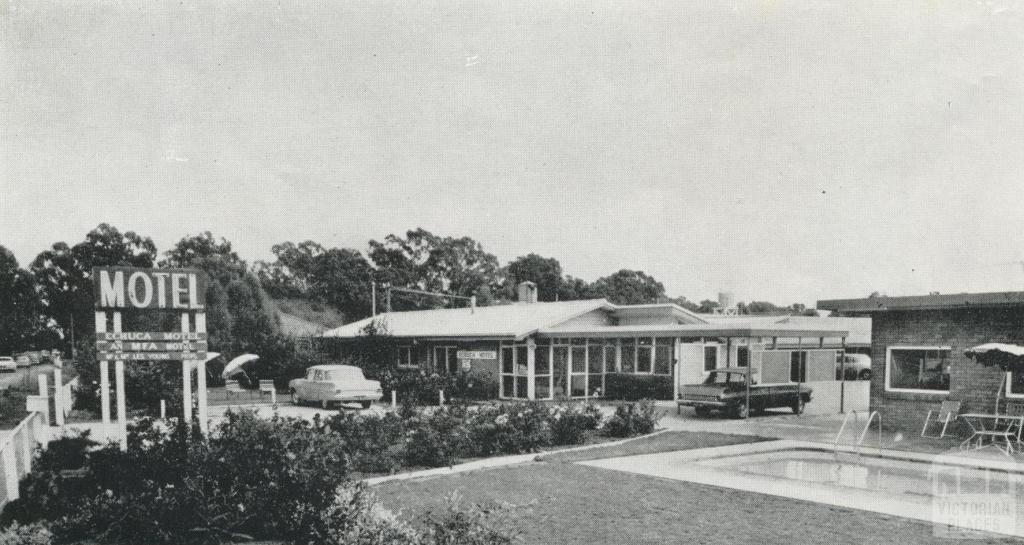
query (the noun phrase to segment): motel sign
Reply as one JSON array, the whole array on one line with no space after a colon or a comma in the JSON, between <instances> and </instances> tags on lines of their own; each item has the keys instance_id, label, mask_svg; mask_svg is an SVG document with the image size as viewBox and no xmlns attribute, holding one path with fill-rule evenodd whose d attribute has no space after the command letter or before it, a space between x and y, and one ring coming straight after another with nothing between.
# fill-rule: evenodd
<instances>
[{"instance_id":1,"label":"motel sign","mask_svg":"<svg viewBox=\"0 0 1024 545\"><path fill-rule=\"evenodd\" d=\"M96 309L158 309L188 311L196 311L205 309L205 296L206 292L205 277L200 271L185 269L143 269L127 267L105 267L94 269L93 277Z\"/></svg>"},{"instance_id":2,"label":"motel sign","mask_svg":"<svg viewBox=\"0 0 1024 545\"><path fill-rule=\"evenodd\" d=\"M117 433L122 450L127 448L126 410L124 390L124 362L147 361L181 361L183 382L183 415L186 422L192 419L192 373L196 371L199 422L200 430L205 433L207 425L206 375L207 341L205 306L206 277L202 272L192 269L151 269L127 267L95 267L93 271L93 292L96 311L96 346L100 369L101 411L104 427L109 432L111 425L109 363L114 361L117 395ZM170 311L180 314L180 331L139 332L123 331L122 310L139 311Z\"/></svg>"}]
</instances>

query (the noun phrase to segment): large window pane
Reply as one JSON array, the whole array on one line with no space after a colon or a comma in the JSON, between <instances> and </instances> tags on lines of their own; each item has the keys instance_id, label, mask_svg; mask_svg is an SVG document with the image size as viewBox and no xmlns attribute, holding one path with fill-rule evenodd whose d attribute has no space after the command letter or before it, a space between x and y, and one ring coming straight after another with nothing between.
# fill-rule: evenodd
<instances>
[{"instance_id":1,"label":"large window pane","mask_svg":"<svg viewBox=\"0 0 1024 545\"><path fill-rule=\"evenodd\" d=\"M663 339L658 339L655 349L654 373L666 375L672 373L672 363L674 348L674 339L668 338Z\"/></svg>"},{"instance_id":2,"label":"large window pane","mask_svg":"<svg viewBox=\"0 0 1024 545\"><path fill-rule=\"evenodd\" d=\"M626 373L631 373L635 372L636 352L636 347L634 339L622 339L621 344L621 372Z\"/></svg>"},{"instance_id":3,"label":"large window pane","mask_svg":"<svg viewBox=\"0 0 1024 545\"><path fill-rule=\"evenodd\" d=\"M588 395L594 397L603 395L602 386L602 375L598 374L590 374L588 377Z\"/></svg>"},{"instance_id":4,"label":"large window pane","mask_svg":"<svg viewBox=\"0 0 1024 545\"><path fill-rule=\"evenodd\" d=\"M603 372L603 366L602 362L603 358L603 347L599 344L591 344L588 348L587 356L588 360L588 371L589 373L598 375Z\"/></svg>"},{"instance_id":5,"label":"large window pane","mask_svg":"<svg viewBox=\"0 0 1024 545\"><path fill-rule=\"evenodd\" d=\"M616 361L617 347L614 343L610 343L604 345L605 361L605 368L604 372L608 373L612 373L616 372Z\"/></svg>"},{"instance_id":6,"label":"large window pane","mask_svg":"<svg viewBox=\"0 0 1024 545\"><path fill-rule=\"evenodd\" d=\"M716 369L718 365L718 346L704 346L704 371L710 371Z\"/></svg>"},{"instance_id":7,"label":"large window pane","mask_svg":"<svg viewBox=\"0 0 1024 545\"><path fill-rule=\"evenodd\" d=\"M571 382L571 396L576 397L582 397L586 395L587 380L585 375L573 375Z\"/></svg>"},{"instance_id":8,"label":"large window pane","mask_svg":"<svg viewBox=\"0 0 1024 545\"><path fill-rule=\"evenodd\" d=\"M652 338L640 338L638 341L637 351L636 368L636 373L650 373L652 369Z\"/></svg>"},{"instance_id":9,"label":"large window pane","mask_svg":"<svg viewBox=\"0 0 1024 545\"><path fill-rule=\"evenodd\" d=\"M568 386L567 376L568 370L568 356L569 346L553 346L553 352L552 371L554 379L554 394L556 397L566 395Z\"/></svg>"},{"instance_id":10,"label":"large window pane","mask_svg":"<svg viewBox=\"0 0 1024 545\"><path fill-rule=\"evenodd\" d=\"M551 391L550 384L551 376L535 377L535 395L537 399L551 399Z\"/></svg>"},{"instance_id":11,"label":"large window pane","mask_svg":"<svg viewBox=\"0 0 1024 545\"><path fill-rule=\"evenodd\" d=\"M516 397L524 399L528 397L528 378L525 376L516 376Z\"/></svg>"},{"instance_id":12,"label":"large window pane","mask_svg":"<svg viewBox=\"0 0 1024 545\"><path fill-rule=\"evenodd\" d=\"M892 348L890 354L888 384L890 388L901 389L949 391L949 350L929 349L902 349Z\"/></svg>"},{"instance_id":13,"label":"large window pane","mask_svg":"<svg viewBox=\"0 0 1024 545\"><path fill-rule=\"evenodd\" d=\"M582 373L586 372L586 351L585 347L575 346L572 349L572 373Z\"/></svg>"},{"instance_id":14,"label":"large window pane","mask_svg":"<svg viewBox=\"0 0 1024 545\"><path fill-rule=\"evenodd\" d=\"M528 361L527 348L524 346L518 346L516 349L516 374L520 376L528 376Z\"/></svg>"},{"instance_id":15,"label":"large window pane","mask_svg":"<svg viewBox=\"0 0 1024 545\"><path fill-rule=\"evenodd\" d=\"M514 368L513 351L511 347L504 347L501 349L502 359L502 373L512 374L514 372Z\"/></svg>"},{"instance_id":16,"label":"large window pane","mask_svg":"<svg viewBox=\"0 0 1024 545\"><path fill-rule=\"evenodd\" d=\"M537 345L535 352L535 373L538 375L545 375L550 374L550 347L546 345Z\"/></svg>"},{"instance_id":17,"label":"large window pane","mask_svg":"<svg viewBox=\"0 0 1024 545\"><path fill-rule=\"evenodd\" d=\"M510 375L502 375L502 396L509 398L514 397L514 377Z\"/></svg>"}]
</instances>

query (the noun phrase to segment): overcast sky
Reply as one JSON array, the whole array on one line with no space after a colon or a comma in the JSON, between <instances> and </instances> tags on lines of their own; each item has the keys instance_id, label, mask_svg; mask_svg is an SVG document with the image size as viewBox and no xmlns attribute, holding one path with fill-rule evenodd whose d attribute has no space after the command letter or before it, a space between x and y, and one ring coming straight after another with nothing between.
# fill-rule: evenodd
<instances>
[{"instance_id":1,"label":"overcast sky","mask_svg":"<svg viewBox=\"0 0 1024 545\"><path fill-rule=\"evenodd\" d=\"M699 300L728 289L738 296L786 304L835 297L1024 289L1024 222L1021 174L1024 170L1024 9L1011 2L722 2L509 3L481 2L256 4L242 1L214 9L197 2L68 4L15 0L0 4L0 116L0 241L25 264L54 241L78 242L101 221L151 236L162 252L184 235L206 230L229 239L245 259L269 258L271 244L288 240L364 249L367 240L422 227L439 234L474 237L503 262L530 252L559 258L566 273L592 280L621 268L642 269L662 281L670 294Z\"/></svg>"}]
</instances>

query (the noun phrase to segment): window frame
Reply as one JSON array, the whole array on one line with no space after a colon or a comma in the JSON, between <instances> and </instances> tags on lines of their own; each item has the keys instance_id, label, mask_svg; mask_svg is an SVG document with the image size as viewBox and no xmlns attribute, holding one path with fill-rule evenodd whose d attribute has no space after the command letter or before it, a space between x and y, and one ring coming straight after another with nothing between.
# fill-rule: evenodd
<instances>
[{"instance_id":1,"label":"window frame","mask_svg":"<svg viewBox=\"0 0 1024 545\"><path fill-rule=\"evenodd\" d=\"M703 346L703 364L702 362L703 373L706 375L719 368L719 353L721 348L721 344L709 343L705 343ZM710 369L707 368L708 352L710 348L714 355L714 367Z\"/></svg>"},{"instance_id":2,"label":"window frame","mask_svg":"<svg viewBox=\"0 0 1024 545\"><path fill-rule=\"evenodd\" d=\"M396 364L399 369L420 369L419 364L414 362L413 353L413 345L401 345L396 347ZM404 350L406 355L404 364L402 361L402 354Z\"/></svg>"},{"instance_id":3,"label":"window frame","mask_svg":"<svg viewBox=\"0 0 1024 545\"><path fill-rule=\"evenodd\" d=\"M907 345L899 345L895 346L886 346L886 353L885 372L884 387L886 392L901 393L927 394L934 395L950 395L952 388L952 384L945 390L914 389L906 388L895 388L890 386L892 359L892 353L894 350L901 351L909 351L913 350L922 351L948 351L951 357L953 352L951 345L940 346Z\"/></svg>"},{"instance_id":4,"label":"window frame","mask_svg":"<svg viewBox=\"0 0 1024 545\"><path fill-rule=\"evenodd\" d=\"M1009 399L1024 399L1024 393L1012 393L1011 389L1012 385L1012 372L1008 371L1007 370L1006 374L1005 397Z\"/></svg>"}]
</instances>

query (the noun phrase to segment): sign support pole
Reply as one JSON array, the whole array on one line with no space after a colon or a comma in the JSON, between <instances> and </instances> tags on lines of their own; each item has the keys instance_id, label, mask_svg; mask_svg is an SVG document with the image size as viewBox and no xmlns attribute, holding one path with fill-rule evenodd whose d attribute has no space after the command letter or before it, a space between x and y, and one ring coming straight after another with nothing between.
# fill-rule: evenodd
<instances>
[{"instance_id":1,"label":"sign support pole","mask_svg":"<svg viewBox=\"0 0 1024 545\"><path fill-rule=\"evenodd\" d=\"M199 428L204 435L208 432L208 412L206 376L206 364L205 360L196 360L195 362L197 369L197 389ZM195 328L197 333L206 333L206 317L204 312L197 312L195 318Z\"/></svg>"},{"instance_id":2,"label":"sign support pole","mask_svg":"<svg viewBox=\"0 0 1024 545\"><path fill-rule=\"evenodd\" d=\"M109 363L107 360L100 360L100 384L101 406L101 416L104 435L107 440L113 436L111 425L110 402ZM96 332L98 337L107 331L107 317L106 313L97 311L95 314L96 322Z\"/></svg>"},{"instance_id":3,"label":"sign support pole","mask_svg":"<svg viewBox=\"0 0 1024 545\"><path fill-rule=\"evenodd\" d=\"M127 451L127 433L126 410L126 391L124 377L124 362L121 360L115 360L115 378L117 397L117 433L122 451ZM113 333L119 333L123 332L122 325L122 316L120 312L113 312Z\"/></svg>"},{"instance_id":4,"label":"sign support pole","mask_svg":"<svg viewBox=\"0 0 1024 545\"><path fill-rule=\"evenodd\" d=\"M183 386L183 415L185 424L190 424L192 419L192 405L191 360L183 360L182 366ZM184 334L190 332L190 315L186 312L181 314L181 330Z\"/></svg>"}]
</instances>

